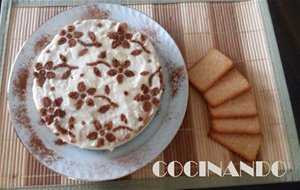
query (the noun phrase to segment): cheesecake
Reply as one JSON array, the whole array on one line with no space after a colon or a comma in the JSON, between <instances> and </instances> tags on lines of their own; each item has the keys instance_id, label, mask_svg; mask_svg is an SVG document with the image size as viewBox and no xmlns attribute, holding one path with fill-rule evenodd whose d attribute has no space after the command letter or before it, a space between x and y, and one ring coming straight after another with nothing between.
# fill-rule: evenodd
<instances>
[{"instance_id":1,"label":"cheesecake","mask_svg":"<svg viewBox=\"0 0 300 190\"><path fill-rule=\"evenodd\" d=\"M46 126L63 141L81 148L111 150L120 145L131 140L145 128L159 107L163 89L163 81L162 70L156 50L149 38L142 33L134 30L125 23L108 20L91 19L93 20L79 20L62 28L53 38L50 44L46 46L36 58L34 65L33 98L42 122Z\"/></svg>"}]
</instances>

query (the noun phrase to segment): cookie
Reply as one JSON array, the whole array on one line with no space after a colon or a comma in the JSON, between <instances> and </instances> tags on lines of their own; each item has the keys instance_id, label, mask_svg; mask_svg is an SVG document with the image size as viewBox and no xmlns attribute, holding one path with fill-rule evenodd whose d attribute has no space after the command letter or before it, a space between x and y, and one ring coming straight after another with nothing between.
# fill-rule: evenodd
<instances>
[{"instance_id":1,"label":"cookie","mask_svg":"<svg viewBox=\"0 0 300 190\"><path fill-rule=\"evenodd\" d=\"M222 133L229 133L233 134L240 133L253 134L257 134L261 132L261 129L259 119L256 115L255 117L234 118L218 119L212 119L212 128L215 132Z\"/></svg>"},{"instance_id":2,"label":"cookie","mask_svg":"<svg viewBox=\"0 0 300 190\"><path fill-rule=\"evenodd\" d=\"M215 118L223 118L242 117L248 117L257 115L257 110L255 101L253 96L251 90L249 90L244 93L232 99L217 107L213 107L209 106L209 111L212 117Z\"/></svg>"},{"instance_id":3,"label":"cookie","mask_svg":"<svg viewBox=\"0 0 300 190\"><path fill-rule=\"evenodd\" d=\"M189 81L201 92L203 93L209 88L220 78L228 71L233 67L233 62L226 56L217 50L213 49L208 52L206 56L196 63L188 72L189 77Z\"/></svg>"},{"instance_id":4,"label":"cookie","mask_svg":"<svg viewBox=\"0 0 300 190\"><path fill-rule=\"evenodd\" d=\"M210 106L214 107L218 106L231 99L246 91L251 88L251 87L247 80L237 69L233 68L228 72L210 88L204 93L204 97L209 104Z\"/></svg>"},{"instance_id":5,"label":"cookie","mask_svg":"<svg viewBox=\"0 0 300 190\"><path fill-rule=\"evenodd\" d=\"M259 150L260 146L262 142L262 135L260 134L251 135L249 134L230 134L218 133L211 130L209 134L209 137L214 140L218 143L226 147L233 152L237 154L243 158L248 161L254 161Z\"/></svg>"}]
</instances>

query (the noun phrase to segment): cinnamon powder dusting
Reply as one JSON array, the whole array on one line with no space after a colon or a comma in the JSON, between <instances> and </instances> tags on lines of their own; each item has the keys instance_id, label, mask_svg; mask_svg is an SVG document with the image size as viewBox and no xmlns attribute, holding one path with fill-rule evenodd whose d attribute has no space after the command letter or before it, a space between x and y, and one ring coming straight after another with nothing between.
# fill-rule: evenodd
<instances>
[{"instance_id":1,"label":"cinnamon powder dusting","mask_svg":"<svg viewBox=\"0 0 300 190\"><path fill-rule=\"evenodd\" d=\"M31 130L31 137L29 143L29 145L32 149L34 154L39 155L41 159L45 159L46 162L51 163L56 160L61 158L56 155L53 150L48 149L43 142L36 134L35 132Z\"/></svg>"},{"instance_id":2,"label":"cinnamon powder dusting","mask_svg":"<svg viewBox=\"0 0 300 190\"><path fill-rule=\"evenodd\" d=\"M108 19L110 17L111 13L107 10L103 10L99 9L97 5L89 5L87 6L87 10L81 17L81 19Z\"/></svg>"},{"instance_id":3,"label":"cinnamon powder dusting","mask_svg":"<svg viewBox=\"0 0 300 190\"><path fill-rule=\"evenodd\" d=\"M23 102L25 102L26 96L26 90L27 82L29 75L29 71L27 67L22 67L17 73L17 77L13 82L13 93ZM21 124L24 127L28 129L31 129L31 125L30 123L31 121L29 117L28 117L26 105L22 103L13 111L16 113L16 118L17 122Z\"/></svg>"},{"instance_id":4,"label":"cinnamon powder dusting","mask_svg":"<svg viewBox=\"0 0 300 190\"><path fill-rule=\"evenodd\" d=\"M57 145L63 145L67 143L61 140L62 139L58 139L53 142Z\"/></svg>"},{"instance_id":5,"label":"cinnamon powder dusting","mask_svg":"<svg viewBox=\"0 0 300 190\"><path fill-rule=\"evenodd\" d=\"M160 43L159 39L157 38L157 34L155 30L151 28L147 27L143 28L141 30L143 34L144 34L151 39L156 43Z\"/></svg>"},{"instance_id":6,"label":"cinnamon powder dusting","mask_svg":"<svg viewBox=\"0 0 300 190\"><path fill-rule=\"evenodd\" d=\"M181 82L184 78L185 80L184 69L185 69L184 66L173 66L175 65L169 62L167 65L169 73L169 80L172 93L172 97L174 97L176 96L178 92L181 87Z\"/></svg>"},{"instance_id":7,"label":"cinnamon powder dusting","mask_svg":"<svg viewBox=\"0 0 300 190\"><path fill-rule=\"evenodd\" d=\"M27 108L26 108L25 104L21 104L14 112L16 113L16 119L18 123L19 123L29 131L30 135L29 145L31 148L31 149L35 154L40 156L42 158L40 159L45 159L46 162L51 163L56 160L62 158L55 154L53 150L48 149L44 144L42 140L37 136L35 132L32 128L31 125L31 121L29 117L28 116Z\"/></svg>"},{"instance_id":8,"label":"cinnamon powder dusting","mask_svg":"<svg viewBox=\"0 0 300 190\"><path fill-rule=\"evenodd\" d=\"M24 101L26 96L26 91L27 81L29 76L29 72L28 68L24 67L25 68L21 68L17 73L17 80L16 78L13 82L14 87L13 89L13 93L22 101Z\"/></svg>"},{"instance_id":9,"label":"cinnamon powder dusting","mask_svg":"<svg viewBox=\"0 0 300 190\"><path fill-rule=\"evenodd\" d=\"M34 52L37 54L41 51L51 42L52 38L52 36L50 35L44 35L40 37L37 41L34 47Z\"/></svg>"},{"instance_id":10,"label":"cinnamon powder dusting","mask_svg":"<svg viewBox=\"0 0 300 190\"><path fill-rule=\"evenodd\" d=\"M38 155L47 162L51 163L59 158L54 152L46 147L43 142L36 134L34 130L32 129L31 124L31 120L28 116L28 112L26 106L26 104L22 103L20 103L18 107L14 110L15 115L16 113L16 120L18 123L29 131L30 135L29 145L32 149L34 153ZM22 67L17 73L17 77L18 78L13 81L14 88L13 86L13 93L23 102L25 102L26 98L26 88L29 75L29 69L26 67Z\"/></svg>"},{"instance_id":11,"label":"cinnamon powder dusting","mask_svg":"<svg viewBox=\"0 0 300 190\"><path fill-rule=\"evenodd\" d=\"M28 116L27 111L25 104L21 104L15 111L16 115L16 119L18 123L22 124L22 126L28 129L30 129L31 128L30 119Z\"/></svg>"}]
</instances>

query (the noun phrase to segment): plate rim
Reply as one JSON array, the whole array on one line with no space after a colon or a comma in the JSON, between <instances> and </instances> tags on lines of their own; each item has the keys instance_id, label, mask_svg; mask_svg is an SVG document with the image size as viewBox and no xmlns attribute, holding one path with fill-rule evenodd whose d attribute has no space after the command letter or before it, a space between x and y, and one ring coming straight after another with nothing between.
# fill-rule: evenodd
<instances>
[{"instance_id":1,"label":"plate rim","mask_svg":"<svg viewBox=\"0 0 300 190\"><path fill-rule=\"evenodd\" d=\"M183 63L183 71L184 79L181 85L186 87L185 93L184 91L185 96L183 105L184 109L180 117L177 129L174 130L174 134L167 143L165 143L159 151L155 151L156 154L151 153L151 159L149 159L133 169L130 172L107 179L89 179L85 178L73 177L59 171L51 166L51 164L47 164L44 160L39 157L39 154L35 154L32 147L30 147L28 143L22 138L21 138L16 125L18 123L15 118L11 117L12 124L17 135L17 136L23 145L30 154L44 166L53 171L57 173L70 179L90 181L91 182L104 181L118 179L131 174L145 166L157 158L157 156L163 152L172 141L176 135L179 130L185 115L187 107L189 94L189 87L187 69L184 59L180 50L177 44L173 38L165 29L165 28L152 18L144 13L134 8L123 5L116 4L110 3L96 3L92 4L82 5L70 8L55 15L46 20L43 24L36 28L24 42L20 48L11 66L8 83L7 93L8 109L11 116L16 116L11 109L12 105L11 101L16 97L9 96L13 90L12 77L13 71L15 68L16 63L24 47L28 43L28 39L32 38L33 35L38 32L41 26L52 20L56 16L65 14L65 12L73 9L87 7L93 5L97 6L100 10L104 4L106 6L104 10L109 10L108 11L112 8L111 6L121 7L127 9L129 9L134 12L143 15L148 19L152 20L152 22L159 26L159 29L168 36L173 44L175 45L174 48L179 54L179 58L181 59L177 62ZM157 129L153 135L147 142L149 142L158 131ZM35 55L35 59L36 57L39 55ZM43 35L48 35L46 34L40 34ZM152 119L151 120L149 123L151 123ZM171 100L168 101L171 102Z\"/></svg>"}]
</instances>

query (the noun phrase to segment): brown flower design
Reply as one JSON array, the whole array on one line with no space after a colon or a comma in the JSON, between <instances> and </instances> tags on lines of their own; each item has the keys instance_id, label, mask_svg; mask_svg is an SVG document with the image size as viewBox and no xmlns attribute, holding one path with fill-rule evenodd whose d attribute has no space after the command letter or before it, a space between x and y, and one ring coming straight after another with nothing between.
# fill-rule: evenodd
<instances>
[{"instance_id":1,"label":"brown flower design","mask_svg":"<svg viewBox=\"0 0 300 190\"><path fill-rule=\"evenodd\" d=\"M79 91L73 91L69 92L68 96L73 99L78 101L75 103L75 107L77 111L78 110L86 103L86 105L90 106L90 107L95 105L94 102L94 101L91 97L87 97L89 94L89 96L93 96L96 92L96 88L90 87L92 88L87 88L84 82L79 82L77 86L77 90Z\"/></svg>"},{"instance_id":2,"label":"brown flower design","mask_svg":"<svg viewBox=\"0 0 300 190\"><path fill-rule=\"evenodd\" d=\"M81 32L75 31L75 26L73 25L69 25L66 30L64 29L63 29L59 32L60 36L62 36L58 41L58 45L62 45L66 43L66 41L71 49L73 47L76 46L76 42L77 43L75 39L78 38L79 38L84 34Z\"/></svg>"},{"instance_id":3,"label":"brown flower design","mask_svg":"<svg viewBox=\"0 0 300 190\"><path fill-rule=\"evenodd\" d=\"M68 135L71 139L71 143L77 143L76 136L71 130L70 128L66 129L65 128L61 126L60 121L59 123L58 119L55 119L54 122L55 127L57 131L56 133L57 135L61 134L64 135Z\"/></svg>"},{"instance_id":4,"label":"brown flower design","mask_svg":"<svg viewBox=\"0 0 300 190\"><path fill-rule=\"evenodd\" d=\"M101 51L98 56L99 59L100 57L100 59L94 62L87 63L87 66L92 66L93 68L93 73L96 75L94 76L101 77L102 75L100 71L96 66L99 65L104 65L109 68L111 68L111 65L103 60L100 60L106 58L106 51Z\"/></svg>"},{"instance_id":5,"label":"brown flower design","mask_svg":"<svg viewBox=\"0 0 300 190\"><path fill-rule=\"evenodd\" d=\"M50 125L56 117L60 117L61 118L65 117L66 113L64 110L60 109L60 107L63 101L63 98L61 97L57 98L53 101L48 97L44 97L43 96L42 101L43 108L39 109L41 110L39 111L42 118L42 121L46 122L46 124Z\"/></svg>"},{"instance_id":6,"label":"brown flower design","mask_svg":"<svg viewBox=\"0 0 300 190\"><path fill-rule=\"evenodd\" d=\"M98 95L94 96L96 98L100 98L108 102L107 103L107 104L102 105L98 110L98 112L102 114L106 113L109 109L113 108L117 108L119 105L111 100L110 98L104 95Z\"/></svg>"},{"instance_id":7,"label":"brown flower design","mask_svg":"<svg viewBox=\"0 0 300 190\"><path fill-rule=\"evenodd\" d=\"M39 62L35 64L35 68L37 71L38 72L34 72L34 77L37 78L38 85L41 87L43 86L47 78L50 79L57 77L55 73L51 71L53 67L53 62L51 61L49 61L44 64L40 63Z\"/></svg>"},{"instance_id":8,"label":"brown flower design","mask_svg":"<svg viewBox=\"0 0 300 190\"><path fill-rule=\"evenodd\" d=\"M149 112L151 110L152 106L153 105L157 107L158 106L160 102L158 98L154 97L157 96L159 94L160 90L158 87L155 87L151 89L146 85L144 84L142 84L141 89L142 93L138 93L133 99L139 102L143 102L143 103L142 107L145 112Z\"/></svg>"},{"instance_id":9,"label":"brown flower design","mask_svg":"<svg viewBox=\"0 0 300 190\"><path fill-rule=\"evenodd\" d=\"M72 66L67 64L67 57L63 56L65 55L59 54L59 57L63 63L58 64L53 67L54 71L55 70L59 68L67 68L67 70L61 75L61 79L64 80L65 80L70 76L71 76L72 69L73 70L78 69L78 66Z\"/></svg>"},{"instance_id":10,"label":"brown flower design","mask_svg":"<svg viewBox=\"0 0 300 190\"><path fill-rule=\"evenodd\" d=\"M108 75L113 77L116 76L117 80L117 82L121 85L124 80L124 76L128 77L133 77L135 75L134 72L128 69L126 69L130 66L130 62L131 61L127 60L122 63L120 63L117 59L113 58L112 61L112 66L114 67L107 72Z\"/></svg>"},{"instance_id":11,"label":"brown flower design","mask_svg":"<svg viewBox=\"0 0 300 190\"><path fill-rule=\"evenodd\" d=\"M59 57L63 63L58 64L54 66L53 62L51 61L46 62L44 65L41 63L36 63L35 66L36 72L34 72L34 76L37 80L38 85L41 87L43 86L47 78L48 79L53 79L57 77L55 73L53 72L57 69L63 68L67 68L67 71L66 71L62 74L61 79L64 80L68 78L71 74L72 70L78 69L78 67L76 66L72 66L67 64L67 59L64 55L60 54L59 53Z\"/></svg>"},{"instance_id":12,"label":"brown flower design","mask_svg":"<svg viewBox=\"0 0 300 190\"><path fill-rule=\"evenodd\" d=\"M102 127L101 123L97 120L93 120L93 124L95 129L95 131L91 132L87 135L87 138L90 140L97 140L96 148L97 147L102 147L105 143L105 139L110 142L112 142L116 141L116 139L115 135L110 132L113 126L113 125L112 121L110 121L106 122Z\"/></svg>"},{"instance_id":13,"label":"brown flower design","mask_svg":"<svg viewBox=\"0 0 300 190\"><path fill-rule=\"evenodd\" d=\"M111 46L114 49L121 45L122 47L127 49L130 48L130 44L129 42L132 38L133 35L130 33L125 32L127 28L128 27L126 23L123 23L118 27L117 32L109 32L107 35L107 37L113 40Z\"/></svg>"},{"instance_id":14,"label":"brown flower design","mask_svg":"<svg viewBox=\"0 0 300 190\"><path fill-rule=\"evenodd\" d=\"M93 120L93 123L95 130L91 132L87 135L87 138L90 140L97 140L96 148L97 147L102 147L105 143L105 139L109 142L114 142L118 141L117 137L113 134L117 131L123 129L125 129L129 131L132 131L132 129L126 126L123 126L121 125L113 128L113 123L112 121L108 121L103 124L105 125L101 125L101 123L97 120ZM129 138L129 135L125 137L125 138Z\"/></svg>"}]
</instances>

